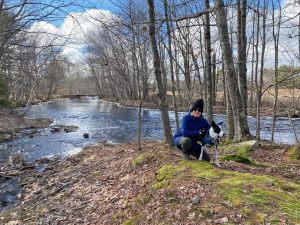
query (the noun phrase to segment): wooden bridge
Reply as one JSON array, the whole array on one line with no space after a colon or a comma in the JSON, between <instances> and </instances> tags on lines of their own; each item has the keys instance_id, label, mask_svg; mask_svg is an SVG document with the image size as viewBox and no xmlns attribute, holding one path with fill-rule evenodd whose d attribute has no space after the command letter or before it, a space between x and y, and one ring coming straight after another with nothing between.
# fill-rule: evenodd
<instances>
[{"instance_id":1,"label":"wooden bridge","mask_svg":"<svg viewBox=\"0 0 300 225\"><path fill-rule=\"evenodd\" d=\"M78 99L86 97L91 97L95 98L99 96L95 95L63 95L60 97L65 98L78 98Z\"/></svg>"}]
</instances>

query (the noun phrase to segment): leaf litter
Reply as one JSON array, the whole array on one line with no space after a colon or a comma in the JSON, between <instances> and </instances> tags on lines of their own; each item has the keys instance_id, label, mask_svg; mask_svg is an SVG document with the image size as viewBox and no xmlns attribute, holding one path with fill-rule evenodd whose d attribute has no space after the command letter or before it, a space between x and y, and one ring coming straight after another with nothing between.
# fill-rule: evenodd
<instances>
[{"instance_id":1,"label":"leaf litter","mask_svg":"<svg viewBox=\"0 0 300 225\"><path fill-rule=\"evenodd\" d=\"M177 224L274 224L297 224L300 220L297 216L299 210L292 208L277 216L279 208L278 201L285 202L287 206L292 200L278 196L271 201L265 199L266 209L256 198L252 201L246 201L254 196L256 190L260 183L249 183L245 182L240 186L229 186L227 192L223 185L234 176L241 174L266 175L285 180L292 183L286 186L284 194L295 192L296 198L300 198L299 177L299 162L291 160L285 155L285 146L266 144L249 155L258 165L247 165L229 161L221 161L221 169L195 160L186 162L179 151L168 147L160 142L143 142L143 150L138 152L136 143L116 145L104 143L88 147L78 154L63 160L50 161L42 175L33 171L22 177L23 187L23 192L20 199L21 203L0 213L0 224ZM196 170L199 175L195 175L194 169L198 167L203 168L211 173L216 172L217 176L204 176L202 171ZM273 191L279 181L273 180L263 188ZM229 192L235 187L243 198L239 199L234 192ZM162 175L158 181L158 175L162 168L169 168ZM139 157L138 164L133 162Z\"/></svg>"}]
</instances>

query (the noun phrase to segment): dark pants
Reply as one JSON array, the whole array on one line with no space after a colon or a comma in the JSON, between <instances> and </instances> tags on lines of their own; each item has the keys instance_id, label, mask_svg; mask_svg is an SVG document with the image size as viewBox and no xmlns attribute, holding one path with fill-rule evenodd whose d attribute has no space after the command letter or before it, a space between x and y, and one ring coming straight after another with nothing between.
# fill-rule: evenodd
<instances>
[{"instance_id":1,"label":"dark pants","mask_svg":"<svg viewBox=\"0 0 300 225\"><path fill-rule=\"evenodd\" d=\"M201 148L202 146L195 141L192 141L190 138L186 137L181 137L176 147L182 150L185 154L189 154L193 156L198 159L199 159L201 152ZM203 153L202 160L208 161L208 162L210 161L210 157L208 155L204 150Z\"/></svg>"}]
</instances>

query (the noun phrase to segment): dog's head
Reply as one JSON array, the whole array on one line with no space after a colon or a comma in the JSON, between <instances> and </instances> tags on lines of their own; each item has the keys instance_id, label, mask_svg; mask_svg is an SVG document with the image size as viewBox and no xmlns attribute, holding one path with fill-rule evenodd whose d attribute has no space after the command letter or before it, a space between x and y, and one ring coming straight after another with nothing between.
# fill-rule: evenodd
<instances>
[{"instance_id":1,"label":"dog's head","mask_svg":"<svg viewBox=\"0 0 300 225\"><path fill-rule=\"evenodd\" d=\"M221 126L220 126L223 122L218 123L218 124L213 121L212 120L211 127L209 130L209 134L212 139L218 139L224 136L225 134L222 130Z\"/></svg>"}]
</instances>

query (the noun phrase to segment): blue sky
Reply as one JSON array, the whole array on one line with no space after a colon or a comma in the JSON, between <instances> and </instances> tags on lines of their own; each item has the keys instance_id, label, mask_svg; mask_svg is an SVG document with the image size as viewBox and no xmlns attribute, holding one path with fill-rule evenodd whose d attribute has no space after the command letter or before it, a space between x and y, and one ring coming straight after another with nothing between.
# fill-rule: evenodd
<instances>
[{"instance_id":1,"label":"blue sky","mask_svg":"<svg viewBox=\"0 0 300 225\"><path fill-rule=\"evenodd\" d=\"M84 35L89 32L97 29L93 23L93 21L88 21L91 14L99 18L109 20L113 15L110 11L121 11L121 8L111 3L111 0L76 0L81 4L70 6L60 11L60 17L58 17L53 20L48 20L43 23L36 24L37 29L39 28L46 32L50 32L58 34L62 34L67 35L72 34L73 42L72 44L64 48L64 52L66 55L70 55L72 60L76 57L76 49L80 55L80 49L85 48L82 43L75 44L76 41L81 42L85 42ZM286 34L292 30L283 29L281 30L282 34L281 43L285 49L281 49L282 53L287 50L290 53L298 49L298 44L295 40L288 39L290 40L285 39L289 36ZM266 54L266 58L268 58L270 63L268 66L272 67L273 63L274 52L272 42L269 42ZM299 8L292 6L287 9L285 9L285 13L289 16L299 12ZM146 0L136 0L143 6L147 7ZM283 64L287 64L289 59L287 53L286 56L288 58L282 58L280 62L287 62ZM285 0L282 3L288 4L297 0ZM128 1L125 0L112 0L117 2L121 4ZM95 9L108 10L108 11L101 11L102 15L96 15L100 11ZM54 0L58 4L62 2L62 0ZM217 38L218 34L215 28L214 34ZM249 24L251 24L251 19L249 16ZM298 22L298 18L295 18L297 24ZM248 28L249 32L251 32L251 28ZM291 58L295 58L293 54ZM51 0L46 0L42 2L49 1ZM66 16L70 14L73 16ZM70 0L64 0L67 1L72 1ZM157 1L162 1L160 0L154 0ZM216 42L217 46L219 44ZM144 5L142 1L145 3ZM298 10L297 12L294 10Z\"/></svg>"}]
</instances>

